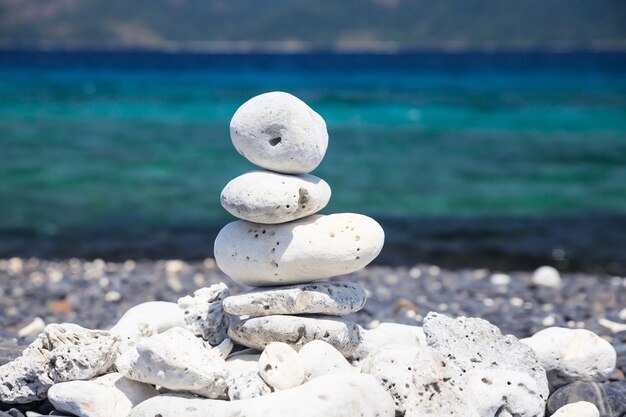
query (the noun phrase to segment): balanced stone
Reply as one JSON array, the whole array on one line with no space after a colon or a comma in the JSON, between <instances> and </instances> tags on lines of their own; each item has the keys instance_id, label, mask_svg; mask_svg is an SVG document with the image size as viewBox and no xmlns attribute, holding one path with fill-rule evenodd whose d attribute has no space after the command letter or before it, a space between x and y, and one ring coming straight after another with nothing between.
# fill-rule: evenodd
<instances>
[{"instance_id":1,"label":"balanced stone","mask_svg":"<svg viewBox=\"0 0 626 417\"><path fill-rule=\"evenodd\" d=\"M384 231L377 222L366 216L349 213L327 215L315 215L288 223L275 225L262 225L239 220L228 224L219 232L214 245L215 260L219 268L234 280L244 285L257 286L285 285L312 281L349 273L361 269L371 262L381 251L384 241Z\"/></svg>"},{"instance_id":2,"label":"balanced stone","mask_svg":"<svg viewBox=\"0 0 626 417\"><path fill-rule=\"evenodd\" d=\"M204 417L209 416L232 417L256 417L279 416L317 417L321 416L344 417L394 417L393 401L372 376L353 373L349 374L322 376L293 389L280 391L252 399L236 401L224 401L194 398L189 396L166 394L146 400L132 410L130 417L181 417Z\"/></svg>"},{"instance_id":3,"label":"balanced stone","mask_svg":"<svg viewBox=\"0 0 626 417\"><path fill-rule=\"evenodd\" d=\"M348 282L313 282L315 283L299 284L289 286L259 289L226 298L223 303L224 310L229 314L238 315L248 315L254 317L281 314L318 314L345 315L359 311L365 304L367 297L365 290L356 284Z\"/></svg>"},{"instance_id":4,"label":"balanced stone","mask_svg":"<svg viewBox=\"0 0 626 417\"><path fill-rule=\"evenodd\" d=\"M556 387L578 380L592 381L607 379L616 367L616 351L610 343L588 330L551 327L538 332L531 337L520 341L531 347L546 370L551 386Z\"/></svg>"},{"instance_id":5,"label":"balanced stone","mask_svg":"<svg viewBox=\"0 0 626 417\"><path fill-rule=\"evenodd\" d=\"M253 171L242 175L230 181L222 191L220 199L223 207L234 216L247 221L265 224L271 224L284 223L314 214L326 206L331 196L331 190L328 184L323 180L314 176L306 174L297 176L280 174L266 171Z\"/></svg>"},{"instance_id":6,"label":"balanced stone","mask_svg":"<svg viewBox=\"0 0 626 417\"><path fill-rule=\"evenodd\" d=\"M320 316L294 316L274 315L263 317L253 318L231 323L228 333L230 338L237 343L260 350L264 349L271 342L279 341L287 344L298 350L306 344L314 340L322 340L327 342L347 357L355 350L361 340L357 323L342 319Z\"/></svg>"},{"instance_id":7,"label":"balanced stone","mask_svg":"<svg viewBox=\"0 0 626 417\"><path fill-rule=\"evenodd\" d=\"M291 174L307 173L315 169L324 157L328 144L328 133L324 119L302 101L291 94L280 92L270 92L254 97L242 105L235 113L230 124L230 133L232 141L237 151L255 165L273 171Z\"/></svg>"}]
</instances>

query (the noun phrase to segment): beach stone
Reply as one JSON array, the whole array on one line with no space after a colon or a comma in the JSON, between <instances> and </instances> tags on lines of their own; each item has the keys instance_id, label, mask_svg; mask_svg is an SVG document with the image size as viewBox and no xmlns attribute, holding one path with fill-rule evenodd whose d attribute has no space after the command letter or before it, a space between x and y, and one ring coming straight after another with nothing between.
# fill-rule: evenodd
<instances>
[{"instance_id":1,"label":"beach stone","mask_svg":"<svg viewBox=\"0 0 626 417\"><path fill-rule=\"evenodd\" d=\"M259 359L259 373L266 383L277 390L283 390L295 387L301 385L304 380L304 368L296 351L290 346L281 342L272 342L266 346Z\"/></svg>"},{"instance_id":2,"label":"beach stone","mask_svg":"<svg viewBox=\"0 0 626 417\"><path fill-rule=\"evenodd\" d=\"M173 328L164 332L139 341L134 349L127 351L118 362L118 370L127 378L144 383L156 385L175 391L189 392L209 398L227 398L227 379L229 375L225 360L233 345L228 338L220 346L213 348L188 330L183 328Z\"/></svg>"},{"instance_id":3,"label":"beach stone","mask_svg":"<svg viewBox=\"0 0 626 417\"><path fill-rule=\"evenodd\" d=\"M89 379L104 373L114 364L119 339L107 331L86 329L74 324L64 323L62 324L51 324L45 327L44 331L26 348L18 358L0 367L0 402L13 404L28 403L46 398L47 391L53 384L68 381Z\"/></svg>"},{"instance_id":4,"label":"beach stone","mask_svg":"<svg viewBox=\"0 0 626 417\"><path fill-rule=\"evenodd\" d=\"M219 232L214 245L215 260L221 270L238 283L251 286L266 286L294 284L323 279L356 271L366 266L379 254L384 243L384 231L377 222L366 216L350 213L326 215L315 215L284 224L272 225L262 225L239 220L228 224Z\"/></svg>"},{"instance_id":5,"label":"beach stone","mask_svg":"<svg viewBox=\"0 0 626 417\"><path fill-rule=\"evenodd\" d=\"M201 337L213 346L218 345L227 338L227 333L229 322L229 317L224 312L222 303L230 294L228 287L223 283L219 283L206 288L202 288L194 292L194 296L189 296L183 297L178 300L178 305L184 314L184 319L188 329L192 331L196 336Z\"/></svg>"},{"instance_id":6,"label":"beach stone","mask_svg":"<svg viewBox=\"0 0 626 417\"><path fill-rule=\"evenodd\" d=\"M589 402L579 401L581 402L572 403L564 406L558 409L552 416L555 417L600 417L600 413L596 406Z\"/></svg>"},{"instance_id":7,"label":"beach stone","mask_svg":"<svg viewBox=\"0 0 626 417\"><path fill-rule=\"evenodd\" d=\"M320 316L290 316L275 315L248 319L231 323L228 333L230 338L237 343L249 347L262 350L272 342L279 341L287 344L296 350L314 340L323 340L330 344L345 356L349 356L356 348L361 340L357 324L349 320Z\"/></svg>"},{"instance_id":8,"label":"beach stone","mask_svg":"<svg viewBox=\"0 0 626 417\"><path fill-rule=\"evenodd\" d=\"M139 304L129 309L110 330L112 334L117 336L120 339L118 356L131 349L134 348L139 341L167 330L174 327L185 327L185 321L183 312L176 303L160 301L152 301Z\"/></svg>"},{"instance_id":9,"label":"beach stone","mask_svg":"<svg viewBox=\"0 0 626 417\"><path fill-rule=\"evenodd\" d=\"M621 417L626 415L626 382L623 380L613 382L603 383L578 381L564 386L553 392L548 401L547 405L548 415L551 415L566 405L582 401L588 402L594 404L599 411L601 417Z\"/></svg>"},{"instance_id":10,"label":"beach stone","mask_svg":"<svg viewBox=\"0 0 626 417\"><path fill-rule=\"evenodd\" d=\"M360 360L365 358L372 352L386 345L395 344L414 346L426 346L426 337L422 328L418 326L414 326L394 323L382 323L373 329L365 329L360 327L361 340L352 356L353 359Z\"/></svg>"},{"instance_id":11,"label":"beach stone","mask_svg":"<svg viewBox=\"0 0 626 417\"><path fill-rule=\"evenodd\" d=\"M428 346L435 349L445 357L449 358L461 372L468 386L475 392L476 400L475 404L481 416L491 412L495 414L500 407L512 415L516 413L521 417L528 417L542 415L549 392L545 371L532 350L512 335L503 336L498 328L479 318L450 318L440 314L430 312L424 320L423 328Z\"/></svg>"},{"instance_id":12,"label":"beach stone","mask_svg":"<svg viewBox=\"0 0 626 417\"><path fill-rule=\"evenodd\" d=\"M522 339L521 342L532 348L545 369L551 386L556 387L578 380L590 381L603 380L609 377L616 367L616 352L612 345L589 330L583 329L573 329L557 327L551 327L539 331L530 338Z\"/></svg>"},{"instance_id":13,"label":"beach stone","mask_svg":"<svg viewBox=\"0 0 626 417\"><path fill-rule=\"evenodd\" d=\"M326 124L321 116L315 112L301 100L290 94L283 92L269 92L252 98L239 107L230 121L230 133L232 142L238 152L252 163L260 167L273 171L290 174L303 174L314 170L322 161L328 145L328 134Z\"/></svg>"},{"instance_id":14,"label":"beach stone","mask_svg":"<svg viewBox=\"0 0 626 417\"><path fill-rule=\"evenodd\" d=\"M127 379L119 373L112 373L87 381L73 381L56 384L51 387L48 393L49 400L59 412L66 412L81 417L126 417L135 406L149 398L159 395L158 391L152 386Z\"/></svg>"},{"instance_id":15,"label":"beach stone","mask_svg":"<svg viewBox=\"0 0 626 417\"><path fill-rule=\"evenodd\" d=\"M331 189L325 181L312 175L288 175L265 171L252 171L235 178L228 183L221 193L220 200L224 209L237 218L255 223L268 224L284 223L314 214L326 206L331 196Z\"/></svg>"},{"instance_id":16,"label":"beach stone","mask_svg":"<svg viewBox=\"0 0 626 417\"><path fill-rule=\"evenodd\" d=\"M248 315L254 317L273 315L298 314L314 314L345 315L359 311L365 304L367 297L365 290L355 283L347 282L314 282L303 284L298 284L280 287L258 289L226 298L223 303L225 312L235 315Z\"/></svg>"},{"instance_id":17,"label":"beach stone","mask_svg":"<svg viewBox=\"0 0 626 417\"><path fill-rule=\"evenodd\" d=\"M149 399L133 409L129 417L204 417L209 416L232 417L264 417L271 416L294 417L317 417L321 416L336 417L394 417L394 404L387 393L371 375L353 374L327 375L316 378L300 386L288 390L280 391L252 399L236 401L224 401L192 398L185 396L167 394Z\"/></svg>"},{"instance_id":18,"label":"beach stone","mask_svg":"<svg viewBox=\"0 0 626 417\"><path fill-rule=\"evenodd\" d=\"M260 354L254 353L241 353L237 352L226 359L226 364L229 372L228 387L228 395L230 400L238 400L254 398L271 393L272 389L263 379L259 373L259 364Z\"/></svg>"},{"instance_id":19,"label":"beach stone","mask_svg":"<svg viewBox=\"0 0 626 417\"><path fill-rule=\"evenodd\" d=\"M321 340L313 340L302 347L298 352L299 359L304 369L304 380L305 382L323 375L343 373L358 372L359 370L351 365L340 352L328 343Z\"/></svg>"},{"instance_id":20,"label":"beach stone","mask_svg":"<svg viewBox=\"0 0 626 417\"><path fill-rule=\"evenodd\" d=\"M543 266L535 270L531 277L531 282L535 285L542 287L557 288L562 286L562 279L559 272L554 267L548 266Z\"/></svg>"},{"instance_id":21,"label":"beach stone","mask_svg":"<svg viewBox=\"0 0 626 417\"><path fill-rule=\"evenodd\" d=\"M370 354L363 363L362 372L375 376L379 382L390 394L394 401L397 414L407 417L438 416L465 417L481 417L474 408L473 404L466 400L464 391L465 387L457 374L458 370L451 361L432 348L407 345L395 345L391 344L383 346Z\"/></svg>"}]
</instances>

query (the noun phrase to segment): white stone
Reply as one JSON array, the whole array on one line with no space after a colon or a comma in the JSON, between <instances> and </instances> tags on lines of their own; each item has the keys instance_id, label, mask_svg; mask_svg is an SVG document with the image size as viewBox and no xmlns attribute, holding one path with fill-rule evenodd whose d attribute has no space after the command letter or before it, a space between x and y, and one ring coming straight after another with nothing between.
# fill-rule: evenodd
<instances>
[{"instance_id":1,"label":"white stone","mask_svg":"<svg viewBox=\"0 0 626 417\"><path fill-rule=\"evenodd\" d=\"M546 370L550 384L554 387L578 380L593 381L606 379L613 371L616 365L616 351L610 343L588 330L584 329L572 329L557 327L551 327L541 330L531 337L520 340L532 349Z\"/></svg>"},{"instance_id":2,"label":"white stone","mask_svg":"<svg viewBox=\"0 0 626 417\"><path fill-rule=\"evenodd\" d=\"M369 355L363 363L362 372L375 376L379 382L392 396L398 414L407 417L439 416L458 417L488 417L477 413L474 404L466 399L466 388L460 377L458 368L448 359L435 350L426 346L396 345L390 344L381 347Z\"/></svg>"},{"instance_id":3,"label":"white stone","mask_svg":"<svg viewBox=\"0 0 626 417\"><path fill-rule=\"evenodd\" d=\"M314 282L280 287L257 289L241 294L226 298L223 303L224 309L227 313L235 315L248 315L254 317L278 314L312 314L345 315L359 311L365 304L367 297L365 290L357 284L349 282Z\"/></svg>"},{"instance_id":4,"label":"white stone","mask_svg":"<svg viewBox=\"0 0 626 417\"><path fill-rule=\"evenodd\" d=\"M223 283L219 283L206 288L202 288L194 292L194 296L189 296L183 297L178 300L178 305L184 314L184 319L188 329L192 331L195 335L201 337L213 346L217 345L223 341L227 336L227 331L229 323L229 318L224 312L222 305L223 300L230 295L228 287Z\"/></svg>"},{"instance_id":5,"label":"white stone","mask_svg":"<svg viewBox=\"0 0 626 417\"><path fill-rule=\"evenodd\" d=\"M11 403L27 403L45 398L48 390L53 384L68 381L89 379L104 373L113 365L119 342L117 337L106 331L86 329L74 324L64 323L62 324L51 324L45 327L44 331L23 351L21 356L12 361L0 367L0 402Z\"/></svg>"},{"instance_id":6,"label":"white stone","mask_svg":"<svg viewBox=\"0 0 626 417\"><path fill-rule=\"evenodd\" d=\"M20 338L35 337L45 329L45 322L40 317L36 317L33 321L18 331L18 337Z\"/></svg>"},{"instance_id":7,"label":"white stone","mask_svg":"<svg viewBox=\"0 0 626 417\"><path fill-rule=\"evenodd\" d=\"M490 276L490 283L494 285L500 285L504 286L509 284L511 280L511 277L507 274L499 273L497 273Z\"/></svg>"},{"instance_id":8,"label":"white stone","mask_svg":"<svg viewBox=\"0 0 626 417\"><path fill-rule=\"evenodd\" d=\"M358 372L358 369L351 366L350 364L340 352L328 343L320 340L314 340L304 345L298 352L298 356L304 369L304 380L305 382L323 375L343 373Z\"/></svg>"},{"instance_id":9,"label":"white stone","mask_svg":"<svg viewBox=\"0 0 626 417\"><path fill-rule=\"evenodd\" d=\"M437 313L429 313L424 321L423 327L428 345L436 350L443 356L449 358L454 365L459 368L467 384L474 394L476 407L481 416L492 416L499 410L515 410L508 414L523 417L534 417L543 414L549 391L545 370L531 349L511 335L503 336L497 327L482 319L461 317L456 320Z\"/></svg>"},{"instance_id":10,"label":"white stone","mask_svg":"<svg viewBox=\"0 0 626 417\"><path fill-rule=\"evenodd\" d=\"M191 398L187 396L163 395L147 400L132 410L130 417L154 417L158 414L162 417L205 417L209 416L230 417L267 417L271 416L294 417L318 417L322 416L333 417L395 417L394 404L390 397L372 376L359 374L342 374L340 375L328 375L316 378L296 388L280 391L252 399L236 401L225 401Z\"/></svg>"},{"instance_id":11,"label":"white stone","mask_svg":"<svg viewBox=\"0 0 626 417\"><path fill-rule=\"evenodd\" d=\"M571 403L566 405L558 409L551 417L600 417L600 413L598 409L594 404L583 401L579 401L581 402Z\"/></svg>"},{"instance_id":12,"label":"white stone","mask_svg":"<svg viewBox=\"0 0 626 417\"><path fill-rule=\"evenodd\" d=\"M560 274L554 267L548 266L543 266L534 271L531 278L532 283L538 286L542 287L559 288L562 284L562 280Z\"/></svg>"},{"instance_id":13,"label":"white stone","mask_svg":"<svg viewBox=\"0 0 626 417\"><path fill-rule=\"evenodd\" d=\"M601 318L597 321L602 327L606 328L612 332L613 333L619 333L625 331L626 331L626 323L620 323L606 319L607 318Z\"/></svg>"},{"instance_id":14,"label":"white stone","mask_svg":"<svg viewBox=\"0 0 626 417\"><path fill-rule=\"evenodd\" d=\"M49 389L48 398L56 410L81 417L127 417L133 407L150 398L159 395L158 391L152 386L127 379L118 373L112 373L87 381L73 381L56 384Z\"/></svg>"},{"instance_id":15,"label":"white stone","mask_svg":"<svg viewBox=\"0 0 626 417\"><path fill-rule=\"evenodd\" d=\"M280 92L271 92L256 96L244 103L235 113L230 123L230 133L233 144L238 152L252 163L268 170L290 174L308 173L316 168L324 157L328 144L328 132L323 118L302 101L291 94Z\"/></svg>"},{"instance_id":16,"label":"white stone","mask_svg":"<svg viewBox=\"0 0 626 417\"><path fill-rule=\"evenodd\" d=\"M237 352L226 359L226 364L230 375L228 382L228 396L230 400L238 400L254 398L271 393L272 389L267 384L261 377L259 373L259 362L260 354L252 353L243 353Z\"/></svg>"},{"instance_id":17,"label":"white stone","mask_svg":"<svg viewBox=\"0 0 626 417\"><path fill-rule=\"evenodd\" d=\"M380 252L384 243L384 231L377 222L366 216L349 213L327 215L315 215L288 223L276 225L261 225L239 220L228 224L219 232L214 245L215 259L220 269L234 280L244 285L259 286L285 285L312 281L349 273L361 269L371 262Z\"/></svg>"},{"instance_id":18,"label":"white stone","mask_svg":"<svg viewBox=\"0 0 626 417\"><path fill-rule=\"evenodd\" d=\"M266 383L276 390L283 390L295 387L301 385L304 380L304 368L296 351L290 346L281 342L272 342L266 346L261 355L259 361L259 373Z\"/></svg>"},{"instance_id":19,"label":"white stone","mask_svg":"<svg viewBox=\"0 0 626 417\"><path fill-rule=\"evenodd\" d=\"M288 222L314 214L326 206L331 196L331 189L325 181L317 177L307 174L294 176L264 171L253 171L242 175L230 181L223 190L220 197L221 204L229 213L238 218L251 222L265 224L274 224Z\"/></svg>"},{"instance_id":20,"label":"white stone","mask_svg":"<svg viewBox=\"0 0 626 417\"><path fill-rule=\"evenodd\" d=\"M328 342L345 356L349 356L356 348L360 341L360 337L358 325L352 321L324 316L292 316L275 315L253 318L231 323L228 334L232 340L242 345L262 350L271 342L279 341L285 343L298 350L307 343L314 340L322 340Z\"/></svg>"},{"instance_id":21,"label":"white stone","mask_svg":"<svg viewBox=\"0 0 626 417\"><path fill-rule=\"evenodd\" d=\"M413 346L426 346L426 337L421 327L394 323L382 323L373 329L368 329L360 328L361 342L352 356L358 360L364 359L367 355L383 346L393 344L397 344Z\"/></svg>"},{"instance_id":22,"label":"white stone","mask_svg":"<svg viewBox=\"0 0 626 417\"><path fill-rule=\"evenodd\" d=\"M176 303L159 301L152 301L139 304L129 309L110 330L112 334L116 335L120 338L119 351L118 355L121 355L130 349L134 348L139 341L167 330L174 327L185 327L185 322L183 312Z\"/></svg>"},{"instance_id":23,"label":"white stone","mask_svg":"<svg viewBox=\"0 0 626 417\"><path fill-rule=\"evenodd\" d=\"M228 370L224 359L229 351L228 347L220 346L212 348L188 330L181 328L173 328L164 332L142 340L138 342L136 348L127 351L117 362L118 370L127 378L141 382L160 386L175 391L191 392L209 398L227 398L227 386ZM232 343L227 339L224 343L232 348Z\"/></svg>"}]
</instances>

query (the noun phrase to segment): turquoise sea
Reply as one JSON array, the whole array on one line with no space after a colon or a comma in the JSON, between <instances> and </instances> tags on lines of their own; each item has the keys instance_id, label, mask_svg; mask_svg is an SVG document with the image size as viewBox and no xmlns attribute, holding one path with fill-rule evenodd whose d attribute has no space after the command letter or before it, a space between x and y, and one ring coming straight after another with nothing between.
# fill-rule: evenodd
<instances>
[{"instance_id":1,"label":"turquoise sea","mask_svg":"<svg viewBox=\"0 0 626 417\"><path fill-rule=\"evenodd\" d=\"M189 257L209 256L213 233L230 218L219 205L219 192L230 179L252 168L231 146L228 130L230 117L241 103L259 93L275 90L289 91L306 101L327 120L330 137L326 158L314 174L326 179L334 193L326 212L351 211L371 214L388 226L388 248L384 259L406 262L431 261L496 262L506 258L519 268L553 260L571 268L621 270L626 264L626 54L572 53L423 53L388 55L334 53L225 55L142 52L50 52L0 51L0 256Z\"/></svg>"}]
</instances>

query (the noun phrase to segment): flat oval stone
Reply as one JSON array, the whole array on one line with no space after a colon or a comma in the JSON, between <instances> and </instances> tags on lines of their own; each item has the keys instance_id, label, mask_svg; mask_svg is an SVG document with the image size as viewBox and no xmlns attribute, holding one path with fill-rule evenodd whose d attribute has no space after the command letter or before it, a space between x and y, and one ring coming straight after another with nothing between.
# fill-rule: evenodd
<instances>
[{"instance_id":1,"label":"flat oval stone","mask_svg":"<svg viewBox=\"0 0 626 417\"><path fill-rule=\"evenodd\" d=\"M229 337L238 344L262 350L269 344L277 341L285 343L297 350L306 344L314 340L323 340L331 345L345 356L349 356L360 343L360 336L357 324L348 320L318 316L288 316L275 315L263 317L253 318L231 323L229 330Z\"/></svg>"},{"instance_id":2,"label":"flat oval stone","mask_svg":"<svg viewBox=\"0 0 626 417\"><path fill-rule=\"evenodd\" d=\"M374 259L380 252L384 243L384 231L377 222L366 216L348 213L324 216L316 215L284 224L272 225L264 225L241 221L236 221L228 224L219 232L214 245L215 260L219 268L234 280L244 285L259 286L285 285L312 281L349 273L362 269Z\"/></svg>"},{"instance_id":3,"label":"flat oval stone","mask_svg":"<svg viewBox=\"0 0 626 417\"><path fill-rule=\"evenodd\" d=\"M233 315L246 315L254 317L281 314L315 314L346 315L359 311L365 304L367 297L365 290L356 284L349 282L313 282L315 283L299 284L288 286L259 289L226 298L223 302L224 311Z\"/></svg>"},{"instance_id":4,"label":"flat oval stone","mask_svg":"<svg viewBox=\"0 0 626 417\"><path fill-rule=\"evenodd\" d=\"M594 404L600 412L600 417L615 417L624 415L626 412L626 382L622 380L608 383L588 382L575 382L564 386L555 391L550 397L547 403L548 415L551 415L563 406L577 402L584 401Z\"/></svg>"},{"instance_id":5,"label":"flat oval stone","mask_svg":"<svg viewBox=\"0 0 626 417\"><path fill-rule=\"evenodd\" d=\"M223 190L220 198L222 206L232 215L243 220L265 224L271 224L284 223L314 214L326 206L331 196L331 189L325 181L312 175L287 175L264 171L252 171L238 177L229 182Z\"/></svg>"},{"instance_id":6,"label":"flat oval stone","mask_svg":"<svg viewBox=\"0 0 626 417\"><path fill-rule=\"evenodd\" d=\"M328 145L328 133L324 119L301 100L290 94L282 92L270 92L254 97L243 104L235 113L230 124L230 133L233 144L238 152L255 165L273 171L291 174L308 173L317 167L323 158Z\"/></svg>"}]
</instances>

